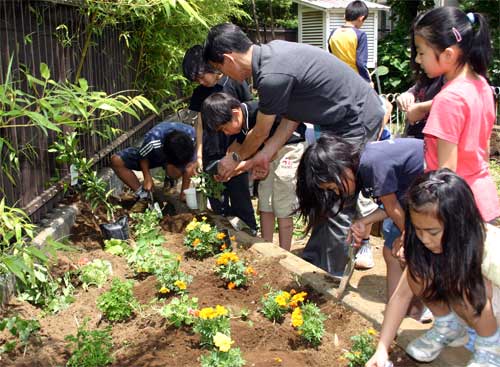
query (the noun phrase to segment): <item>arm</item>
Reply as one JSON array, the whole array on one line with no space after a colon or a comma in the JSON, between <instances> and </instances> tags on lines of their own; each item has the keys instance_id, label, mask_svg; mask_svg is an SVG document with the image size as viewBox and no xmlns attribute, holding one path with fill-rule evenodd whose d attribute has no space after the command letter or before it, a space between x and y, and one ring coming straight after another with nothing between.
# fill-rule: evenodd
<instances>
[{"instance_id":1,"label":"arm","mask_svg":"<svg viewBox=\"0 0 500 367\"><path fill-rule=\"evenodd\" d=\"M277 152L286 142L291 136L300 123L284 118L282 118L281 122L272 137L267 140L263 149L256 154L253 158L240 167L245 170L254 169L253 177L259 179L266 177L269 169L269 163L273 158Z\"/></svg>"},{"instance_id":2,"label":"arm","mask_svg":"<svg viewBox=\"0 0 500 367\"><path fill-rule=\"evenodd\" d=\"M202 122L201 115L199 112L198 114L196 126L196 153L197 157L198 169L201 171L203 168L202 159L203 153L203 126Z\"/></svg>"},{"instance_id":3,"label":"arm","mask_svg":"<svg viewBox=\"0 0 500 367\"><path fill-rule=\"evenodd\" d=\"M241 159L245 159L253 155L268 136L275 119L275 115L266 115L258 111L256 125L248 133L244 141L241 145L238 153L239 153ZM229 179L239 162L235 162L228 154L219 162L219 175L222 181Z\"/></svg>"},{"instance_id":4,"label":"arm","mask_svg":"<svg viewBox=\"0 0 500 367\"><path fill-rule=\"evenodd\" d=\"M457 144L452 143L442 139L438 139L437 144L439 168L448 168L453 171L456 171L457 167L458 159L458 149Z\"/></svg>"},{"instance_id":5,"label":"arm","mask_svg":"<svg viewBox=\"0 0 500 367\"><path fill-rule=\"evenodd\" d=\"M423 102L415 103L410 106L406 109L406 117L409 122L412 123L425 119L430 111L432 103L432 100L431 100Z\"/></svg>"},{"instance_id":6,"label":"arm","mask_svg":"<svg viewBox=\"0 0 500 367\"><path fill-rule=\"evenodd\" d=\"M403 234L405 226L405 216L404 211L401 206L399 202L395 193L391 193L380 197L380 200L384 206L384 209L387 214L394 222L398 228Z\"/></svg>"},{"instance_id":7,"label":"arm","mask_svg":"<svg viewBox=\"0 0 500 367\"><path fill-rule=\"evenodd\" d=\"M385 363L388 359L388 354L389 348L396 335L398 329L406 314L406 312L413 296L411 289L408 283L408 279L407 268L401 276L399 283L386 308L379 341L376 352L366 364L365 367L384 367Z\"/></svg>"},{"instance_id":8,"label":"arm","mask_svg":"<svg viewBox=\"0 0 500 367\"><path fill-rule=\"evenodd\" d=\"M371 83L371 78L367 67L368 55L368 46L366 33L361 31L358 35L358 44L356 52L356 63L360 76L364 79L369 83Z\"/></svg>"},{"instance_id":9,"label":"arm","mask_svg":"<svg viewBox=\"0 0 500 367\"><path fill-rule=\"evenodd\" d=\"M152 177L149 168L149 160L147 159L143 159L139 161L139 164L144 177L143 188L147 191L152 191L152 190L154 186Z\"/></svg>"}]
</instances>

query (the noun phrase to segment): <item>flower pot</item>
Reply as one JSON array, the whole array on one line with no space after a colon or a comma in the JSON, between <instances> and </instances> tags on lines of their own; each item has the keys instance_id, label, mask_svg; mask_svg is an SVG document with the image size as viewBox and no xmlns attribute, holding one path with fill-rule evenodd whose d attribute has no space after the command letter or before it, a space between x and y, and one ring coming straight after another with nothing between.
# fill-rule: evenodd
<instances>
[{"instance_id":1,"label":"flower pot","mask_svg":"<svg viewBox=\"0 0 500 367\"><path fill-rule=\"evenodd\" d=\"M129 238L128 216L121 216L116 222L101 224L99 225L104 239L109 239L113 238L122 240L126 240Z\"/></svg>"},{"instance_id":2,"label":"flower pot","mask_svg":"<svg viewBox=\"0 0 500 367\"><path fill-rule=\"evenodd\" d=\"M186 203L189 208L193 210L198 209L197 196L196 190L194 188L190 188L185 190L184 191L186 199Z\"/></svg>"},{"instance_id":3,"label":"flower pot","mask_svg":"<svg viewBox=\"0 0 500 367\"><path fill-rule=\"evenodd\" d=\"M206 211L207 209L207 198L204 193L200 191L196 191L196 198L198 206L198 209L201 211Z\"/></svg>"}]
</instances>

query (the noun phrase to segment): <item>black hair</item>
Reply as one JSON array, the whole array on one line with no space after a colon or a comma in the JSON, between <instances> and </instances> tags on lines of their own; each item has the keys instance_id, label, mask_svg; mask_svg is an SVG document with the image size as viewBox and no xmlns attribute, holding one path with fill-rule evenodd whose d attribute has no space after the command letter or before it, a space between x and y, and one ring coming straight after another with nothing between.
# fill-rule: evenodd
<instances>
[{"instance_id":1,"label":"black hair","mask_svg":"<svg viewBox=\"0 0 500 367\"><path fill-rule=\"evenodd\" d=\"M186 165L191 162L195 152L195 145L191 137L186 133L181 131L175 130L166 135L163 144L163 150L167 158L167 162L183 170Z\"/></svg>"},{"instance_id":2,"label":"black hair","mask_svg":"<svg viewBox=\"0 0 500 367\"><path fill-rule=\"evenodd\" d=\"M344 139L332 135L322 134L320 138L306 149L300 161L297 171L296 193L298 198L298 207L297 211L304 219L306 223L306 233L313 227L323 221L329 216L338 214L342 209L345 202L350 196L346 184L348 178L346 169L350 169L355 176L359 168L360 152L358 148ZM339 195L333 191L322 189L320 184L335 183L339 189Z\"/></svg>"},{"instance_id":3,"label":"black hair","mask_svg":"<svg viewBox=\"0 0 500 367\"><path fill-rule=\"evenodd\" d=\"M422 296L425 301L442 302L449 304L453 302L463 304L464 298L474 309L477 316L481 313L486 303L486 294L484 282L481 270L485 237L485 227L478 209L476 205L472 191L463 179L448 169L441 169L436 171L427 172L415 180L407 193L404 250L410 276L415 280L419 279L423 284L424 288ZM435 215L443 227L442 244L442 253L436 254L427 249L418 237L411 221L411 211Z\"/></svg>"},{"instance_id":4,"label":"black hair","mask_svg":"<svg viewBox=\"0 0 500 367\"><path fill-rule=\"evenodd\" d=\"M184 56L182 64L183 73L186 78L191 81L195 81L201 74L210 73L220 73L210 65L203 60L203 47L200 45L195 45L187 50Z\"/></svg>"},{"instance_id":5,"label":"black hair","mask_svg":"<svg viewBox=\"0 0 500 367\"><path fill-rule=\"evenodd\" d=\"M353 1L348 4L345 10L345 20L348 21L354 21L358 19L359 17L363 17L363 21L364 20L368 17L369 11L367 6L364 1L356 0L357 1Z\"/></svg>"},{"instance_id":6,"label":"black hair","mask_svg":"<svg viewBox=\"0 0 500 367\"><path fill-rule=\"evenodd\" d=\"M205 62L223 63L224 59L224 54L234 52L244 53L252 46L252 42L242 30L238 26L231 23L224 23L215 26L210 29L205 42L203 55Z\"/></svg>"},{"instance_id":7,"label":"black hair","mask_svg":"<svg viewBox=\"0 0 500 367\"><path fill-rule=\"evenodd\" d=\"M205 99L201 108L201 117L204 125L208 131L217 131L219 127L231 121L232 119L232 109L241 107L241 102L237 99L230 95L225 93L214 93Z\"/></svg>"},{"instance_id":8,"label":"black hair","mask_svg":"<svg viewBox=\"0 0 500 367\"><path fill-rule=\"evenodd\" d=\"M488 66L491 62L492 52L489 28L486 20L480 13L470 13L473 21L460 9L453 7L440 7L429 10L417 17L412 27L412 38L411 51L413 61L416 55L416 48L414 38L417 35L423 38L436 52L436 56L450 46L457 45L461 51L457 61L459 66L469 64L475 72L485 77L487 72ZM414 66L419 71L420 66Z\"/></svg>"}]
</instances>

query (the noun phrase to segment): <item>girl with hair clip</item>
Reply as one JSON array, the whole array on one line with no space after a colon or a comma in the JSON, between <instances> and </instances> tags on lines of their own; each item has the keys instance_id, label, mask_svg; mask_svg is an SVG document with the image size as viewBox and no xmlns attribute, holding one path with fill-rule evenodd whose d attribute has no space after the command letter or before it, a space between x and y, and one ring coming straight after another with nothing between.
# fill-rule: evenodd
<instances>
[{"instance_id":1,"label":"girl with hair clip","mask_svg":"<svg viewBox=\"0 0 500 367\"><path fill-rule=\"evenodd\" d=\"M413 295L420 297L433 312L435 320L432 328L407 346L406 352L417 361L430 362L436 358L444 347L465 345L468 339L466 324L475 330L477 335L474 345L474 354L466 367L487 367L500 366L500 331L498 327L500 320L500 254L495 249L500 238L500 230L482 221L471 190L463 179L448 169L426 172L414 182L407 193L405 213L406 218L404 246L407 266L395 292L388 303L376 352L367 363L365 367L383 367L387 361L389 348Z\"/></svg>"},{"instance_id":2,"label":"girl with hair clip","mask_svg":"<svg viewBox=\"0 0 500 367\"><path fill-rule=\"evenodd\" d=\"M489 141L495 119L494 96L486 78L487 69L492 54L488 25L482 15L475 13L466 14L457 8L451 7L440 7L428 11L417 17L412 28L413 39L412 44L412 52L418 65L417 72L423 71L430 78L444 77L445 83L440 92L434 97L427 122L423 131L425 144L425 160L428 171L446 167L457 173L470 185L483 220L489 222L500 216L500 206L495 185L489 172Z\"/></svg>"}]
</instances>

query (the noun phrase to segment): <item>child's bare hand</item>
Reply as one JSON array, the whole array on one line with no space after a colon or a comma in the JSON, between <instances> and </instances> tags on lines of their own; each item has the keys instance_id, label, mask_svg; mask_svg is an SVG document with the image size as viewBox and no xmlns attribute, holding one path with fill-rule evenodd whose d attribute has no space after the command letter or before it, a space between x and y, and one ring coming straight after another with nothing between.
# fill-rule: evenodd
<instances>
[{"instance_id":1,"label":"child's bare hand","mask_svg":"<svg viewBox=\"0 0 500 367\"><path fill-rule=\"evenodd\" d=\"M350 230L350 234L348 240L348 242L354 241L354 242L357 247L362 244L361 243L365 235L366 231L366 225L360 221L356 221L352 223Z\"/></svg>"},{"instance_id":2,"label":"child's bare hand","mask_svg":"<svg viewBox=\"0 0 500 367\"><path fill-rule=\"evenodd\" d=\"M404 255L404 235L400 236L401 237L396 238L394 242L393 241L392 255L398 259L403 267L406 263Z\"/></svg>"},{"instance_id":3,"label":"child's bare hand","mask_svg":"<svg viewBox=\"0 0 500 367\"><path fill-rule=\"evenodd\" d=\"M377 349L375 353L368 361L365 365L365 367L385 367L387 366L388 358L388 352L381 349Z\"/></svg>"},{"instance_id":4,"label":"child's bare hand","mask_svg":"<svg viewBox=\"0 0 500 367\"><path fill-rule=\"evenodd\" d=\"M408 111L409 107L413 104L415 103L415 96L411 93L406 92L401 94L395 99L400 110L404 111L404 112Z\"/></svg>"}]
</instances>

